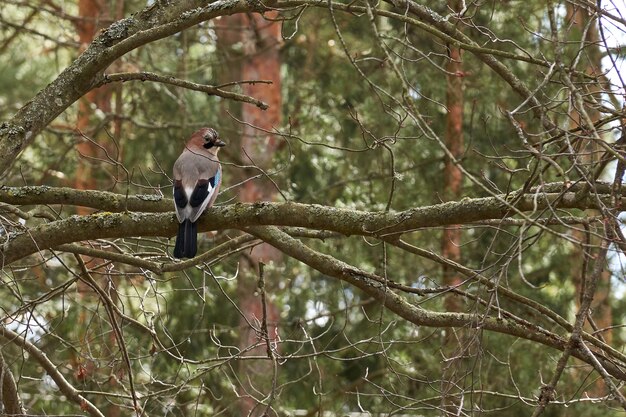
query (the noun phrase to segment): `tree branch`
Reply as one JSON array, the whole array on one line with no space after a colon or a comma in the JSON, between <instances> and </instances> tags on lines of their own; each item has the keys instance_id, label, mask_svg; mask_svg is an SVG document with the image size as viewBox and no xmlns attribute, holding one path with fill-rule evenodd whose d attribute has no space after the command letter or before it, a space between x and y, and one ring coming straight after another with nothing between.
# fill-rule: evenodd
<instances>
[{"instance_id":1,"label":"tree branch","mask_svg":"<svg viewBox=\"0 0 626 417\"><path fill-rule=\"evenodd\" d=\"M249 96L223 90L215 86L199 84L185 80L179 79L172 76L162 76L154 73L146 72L127 72L123 73L108 74L103 77L96 86L97 87L113 82L140 81L149 81L167 84L195 91L203 92L209 95L218 96L223 98L252 104L263 110L269 109L269 105L262 101Z\"/></svg>"},{"instance_id":2,"label":"tree branch","mask_svg":"<svg viewBox=\"0 0 626 417\"><path fill-rule=\"evenodd\" d=\"M9 367L6 363L1 350L0 351L0 403L2 404L4 412L9 415L17 415L24 414L26 410L22 407L22 403L20 399L16 383L12 373Z\"/></svg>"},{"instance_id":3,"label":"tree branch","mask_svg":"<svg viewBox=\"0 0 626 417\"><path fill-rule=\"evenodd\" d=\"M41 130L78 99L99 84L104 76L103 71L118 58L138 47L174 34L197 24L215 17L244 12L260 12L266 9L262 3L252 0L219 0L208 4L202 0L190 0L173 2L157 2L132 16L113 23L98 36L81 55L54 80L25 105L9 120L0 124L0 177L5 172L23 149L30 144Z\"/></svg>"},{"instance_id":4,"label":"tree branch","mask_svg":"<svg viewBox=\"0 0 626 417\"><path fill-rule=\"evenodd\" d=\"M66 187L32 186L15 187L0 186L0 202L15 205L35 205L58 204L93 208L99 210L115 212L129 211L152 212L166 212L173 209L173 200L157 194L141 195L125 195L102 191L92 190L82 190Z\"/></svg>"},{"instance_id":5,"label":"tree branch","mask_svg":"<svg viewBox=\"0 0 626 417\"><path fill-rule=\"evenodd\" d=\"M251 245L245 245L257 239L249 235L243 235L216 246L194 258L183 261L173 262L160 262L143 259L133 255L114 252L76 244L66 244L53 248L56 250L119 262L130 265L149 270L158 274L183 270L202 263L213 264L228 254L235 253L247 248Z\"/></svg>"},{"instance_id":6,"label":"tree branch","mask_svg":"<svg viewBox=\"0 0 626 417\"><path fill-rule=\"evenodd\" d=\"M128 195L96 190L80 190L68 187L32 186L13 187L5 186L0 186L0 202L15 205L36 205L59 204L94 208L98 210L116 212L126 211L157 212L170 212L174 206L173 200L160 194L148 194ZM590 187L582 183L568 184L562 182L544 183L539 187L532 187L527 193L532 199L537 194L555 194L565 191L573 193L577 193L584 189L588 191L592 189L596 194L610 194L618 191L622 194L626 194L626 186L613 191L612 184L601 182L596 182ZM497 195L499 199L506 200L508 196L518 195L521 190L511 192L507 195Z\"/></svg>"},{"instance_id":7,"label":"tree branch","mask_svg":"<svg viewBox=\"0 0 626 417\"><path fill-rule=\"evenodd\" d=\"M582 197L570 191L561 193L526 194L513 205L506 203L512 197L502 196L488 197L415 208L396 213L382 212L371 212L297 203L276 203L262 202L251 204L237 204L207 209L198 222L200 232L233 228L237 229L260 225L291 226L331 231L346 235L378 236L383 238L396 237L401 234L426 228L465 223L488 219L497 219L511 217L517 212L536 212L543 209L600 209L613 203L611 194L599 194ZM143 213L129 212L121 213L104 212L85 216L74 216L44 224L10 235L10 239L0 247L1 265L5 266L17 260L43 249L53 248L68 243L99 238L119 238L137 236L152 236L171 237L177 232L178 223L173 212L163 213ZM92 194L102 196L101 192L85 191L74 194L75 198L86 195L81 204L101 204L121 210L120 199L90 198ZM155 206L166 209L166 204L161 200ZM616 203L626 205L626 196ZM62 198L54 193L50 194L51 199ZM571 239L565 235L558 235L565 240Z\"/></svg>"},{"instance_id":8,"label":"tree branch","mask_svg":"<svg viewBox=\"0 0 626 417\"><path fill-rule=\"evenodd\" d=\"M543 317L551 320L569 332L572 332L574 326L564 318L546 306L536 301L526 297L510 289L495 282L482 274L463 265L446 258L432 251L422 249L409 244L400 240L386 239L387 242L399 248L416 255L438 263L466 276L468 278L477 281L491 290L506 297L510 300L519 304L530 310L536 311ZM588 333L583 331L582 334L583 339L592 343L595 347L604 351L609 355L617 359L626 365L626 355L604 342L600 339Z\"/></svg>"},{"instance_id":9,"label":"tree branch","mask_svg":"<svg viewBox=\"0 0 626 417\"><path fill-rule=\"evenodd\" d=\"M45 353L23 336L8 329L4 326L0 324L0 336L28 352L44 369L48 375L52 378L63 394L70 400L78 405L80 409L88 412L91 416L100 417L105 417L93 404L86 399L68 382L57 368L57 366L49 360Z\"/></svg>"},{"instance_id":10,"label":"tree branch","mask_svg":"<svg viewBox=\"0 0 626 417\"><path fill-rule=\"evenodd\" d=\"M304 263L323 274L337 278L350 284L360 289L377 300L392 312L416 325L432 327L459 327L480 328L531 340L562 351L566 348L567 341L562 338L535 325L523 326L510 319L483 316L474 314L429 311L409 303L402 297L392 291L385 283L385 279L359 269L330 256L315 251L275 227L249 227L247 231L275 247L284 253ZM626 372L606 358L596 355L596 359L601 363L609 374L621 380L626 380ZM580 347L575 347L572 351L572 355L590 364L588 356Z\"/></svg>"}]
</instances>

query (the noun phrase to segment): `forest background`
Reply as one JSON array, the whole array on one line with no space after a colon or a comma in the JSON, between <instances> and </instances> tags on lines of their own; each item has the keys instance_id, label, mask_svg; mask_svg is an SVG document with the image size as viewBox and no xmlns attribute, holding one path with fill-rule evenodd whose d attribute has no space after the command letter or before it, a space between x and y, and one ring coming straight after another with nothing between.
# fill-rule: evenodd
<instances>
[{"instance_id":1,"label":"forest background","mask_svg":"<svg viewBox=\"0 0 626 417\"><path fill-rule=\"evenodd\" d=\"M626 16L620 0L343 1L297 0L140 1L128 0L0 0L0 411L3 415L180 416L470 416L485 415L614 416L626 411L624 266L626 241L622 227L626 132L624 56ZM220 153L225 178L217 202L200 219L199 256L181 262L170 257L177 226L171 195L171 168L189 134L203 126L215 127L228 145Z\"/></svg>"}]
</instances>

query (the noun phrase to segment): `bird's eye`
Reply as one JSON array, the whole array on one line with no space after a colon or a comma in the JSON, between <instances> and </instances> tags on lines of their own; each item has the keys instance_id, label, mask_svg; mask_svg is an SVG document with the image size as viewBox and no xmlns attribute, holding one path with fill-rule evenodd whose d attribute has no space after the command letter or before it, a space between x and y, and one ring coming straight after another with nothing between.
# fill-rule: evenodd
<instances>
[{"instance_id":1,"label":"bird's eye","mask_svg":"<svg viewBox=\"0 0 626 417\"><path fill-rule=\"evenodd\" d=\"M210 135L208 135L208 134L204 136L204 140L208 142L211 138Z\"/></svg>"}]
</instances>

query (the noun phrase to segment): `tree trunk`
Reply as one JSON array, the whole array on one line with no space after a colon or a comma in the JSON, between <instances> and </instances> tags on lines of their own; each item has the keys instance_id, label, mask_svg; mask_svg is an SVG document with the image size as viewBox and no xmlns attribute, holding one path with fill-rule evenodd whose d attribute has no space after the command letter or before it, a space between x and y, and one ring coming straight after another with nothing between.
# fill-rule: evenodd
<instances>
[{"instance_id":1,"label":"tree trunk","mask_svg":"<svg viewBox=\"0 0 626 417\"><path fill-rule=\"evenodd\" d=\"M463 154L464 145L463 128L463 104L464 106L462 56L461 49L452 44L448 44L448 60L445 66L446 74L446 105L447 109L445 143L452 156L444 155L444 176L443 197L445 201L454 201L460 199L463 175L456 163ZM442 412L446 415L456 415L459 406L452 395L463 382L455 380L465 373L464 365L466 361L462 359L467 353L474 339L464 340L472 336L474 332L467 332L462 329L447 331L443 340L442 352L448 360L442 363L442 381L441 400ZM442 256L456 262L460 263L461 257L461 225L444 226L442 237ZM452 269L444 265L442 269L443 284L447 286L458 286L462 280L458 273ZM445 310L451 312L459 312L463 309L459 298L452 293L446 296L444 303ZM448 0L448 7L458 12L461 8L461 3L457 0Z\"/></svg>"},{"instance_id":2,"label":"tree trunk","mask_svg":"<svg viewBox=\"0 0 626 417\"><path fill-rule=\"evenodd\" d=\"M463 126L463 74L460 48L453 45L448 45L449 58L445 68L448 73L447 78L446 102L447 110L445 144L456 161L461 157L464 149ZM461 197L462 172L451 158L446 155L444 159L444 185L443 194L445 201L455 201ZM456 262L460 262L461 256L461 230L459 225L452 225L444 228L442 242L442 255L447 258ZM459 275L449 267L443 266L443 285L454 286L461 282ZM458 299L452 295L446 298L446 310L457 312L461 310ZM453 8L457 2L451 0L448 5Z\"/></svg>"},{"instance_id":3,"label":"tree trunk","mask_svg":"<svg viewBox=\"0 0 626 417\"><path fill-rule=\"evenodd\" d=\"M245 104L241 110L241 118L244 122L240 144L241 153L237 156L244 167L242 181L271 170L275 153L281 144L274 135L267 133L280 125L282 104L279 49L281 38L281 25L257 15L237 15L221 20L218 35L224 45L242 42L244 51L241 61L227 57L229 78L238 75L244 80L271 80L273 84L243 84L243 93L262 100L270 105L267 111ZM242 257L238 290L239 306L246 316L240 320L240 347L245 348L258 343L258 347L249 351L248 355L267 355L267 348L259 325L263 320L263 306L258 293L259 265L282 262L282 253L270 245L261 244ZM268 397L273 386L272 361L242 361L239 368L242 400L240 406L240 415L260 416L264 414L267 405L259 403L261 393ZM239 199L243 202L273 201L277 193L275 186L265 177L244 181L239 191ZM271 344L275 339L279 312L271 297L277 278L268 267L265 278L267 331ZM265 13L268 18L276 18L278 13ZM243 30L232 30L240 26Z\"/></svg>"},{"instance_id":4,"label":"tree trunk","mask_svg":"<svg viewBox=\"0 0 626 417\"><path fill-rule=\"evenodd\" d=\"M90 137L94 131L91 127L93 114L96 108L106 113L111 113L111 89L108 85L100 88L91 90L78 101L78 112L76 124L76 129L78 161L75 180L75 189L97 189L97 184L92 167L95 158L99 157L100 149L93 143L82 136ZM103 4L103 0L80 0L78 6L81 20L76 23L80 46L80 52L84 51L93 40L96 34L102 27L101 20L109 16L108 8ZM79 214L83 215L88 213L86 208L78 208Z\"/></svg>"},{"instance_id":5,"label":"tree trunk","mask_svg":"<svg viewBox=\"0 0 626 417\"><path fill-rule=\"evenodd\" d=\"M90 91L79 99L76 126L76 137L77 141L76 150L78 157L75 178L75 188L81 190L96 190L100 188L93 167L97 160L106 157L100 147L95 144L97 131L93 127L94 110L97 109L105 113L111 113L111 102L114 86L107 85ZM106 25L103 21L110 17L109 5L103 0L80 0L78 4L80 20L76 24L81 54L95 38L98 31ZM76 357L74 362L75 375L77 379L89 382L92 378L96 378L97 366L93 361L83 362ZM117 301L116 289L120 279L108 276L110 285L103 285L107 290L108 294L113 301ZM80 256L88 269L96 270L104 263L102 259L84 256ZM85 313L81 313L76 327L86 335L90 318ZM110 352L114 351L117 342L112 331L110 338L104 338L102 349ZM85 283L78 281L79 294L85 294L89 297L95 297L96 293ZM107 410L107 416L114 417L121 415L121 410L119 406L111 403ZM77 207L78 215L88 215L93 210L83 207ZM123 0L118 0L116 12L123 12ZM119 104L120 102L121 86L117 91ZM93 348L84 345L83 349L88 350ZM116 130L118 135L120 126L116 124ZM116 107L116 111L121 111L121 107ZM89 337L80 337L86 341Z\"/></svg>"}]
</instances>

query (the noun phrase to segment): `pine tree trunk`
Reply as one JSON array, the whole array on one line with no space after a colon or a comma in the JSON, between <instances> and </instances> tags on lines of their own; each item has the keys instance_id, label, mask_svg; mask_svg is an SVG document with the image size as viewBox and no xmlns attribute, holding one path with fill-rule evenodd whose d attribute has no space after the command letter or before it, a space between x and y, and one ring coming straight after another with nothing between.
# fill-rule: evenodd
<instances>
[{"instance_id":1,"label":"pine tree trunk","mask_svg":"<svg viewBox=\"0 0 626 417\"><path fill-rule=\"evenodd\" d=\"M446 74L446 105L447 109L445 143L452 156L444 155L444 181L443 196L446 202L460 199L463 175L456 163L461 158L464 148L463 125L463 104L464 106L462 56L461 49L449 43L448 48L448 60L445 66ZM467 354L466 350L471 343L466 344L464 340L472 335L462 329L453 330L449 329L443 339L442 353L450 360L442 362L441 406L444 415L457 415L458 405L454 394L459 387L457 379L459 374L465 372L464 365L466 361L462 358ZM442 255L448 259L457 262L461 261L461 230L460 225L452 225L444 228L442 236ZM442 273L444 286L457 286L462 282L461 277L449 267L443 266ZM460 299L451 293L444 300L445 311L458 312L462 310ZM458 0L448 0L448 7L458 12L462 6Z\"/></svg>"},{"instance_id":2,"label":"pine tree trunk","mask_svg":"<svg viewBox=\"0 0 626 417\"><path fill-rule=\"evenodd\" d=\"M244 122L239 148L241 165L251 167L244 169L242 180L260 175L260 169L266 172L271 170L275 154L282 144L270 131L280 125L282 104L279 49L281 36L279 23L266 20L260 15L235 16L220 21L221 30L217 31L222 44L243 43L243 56L241 60L226 57L229 62L229 75L239 74L242 80L271 80L273 84L243 84L243 93L262 100L271 106L265 112L251 105L244 105L241 110L241 117ZM263 319L262 303L258 294L259 264L280 263L283 257L281 252L266 244L260 244L242 258L238 291L239 306L246 316L240 320L240 347L245 348L258 343L259 347L249 351L248 355L267 355L267 349L258 329L251 328L247 323L261 323ZM242 399L239 410L241 415L259 416L264 414L266 408L251 394L259 392L269 396L272 385L272 361L241 361L239 370L241 383L240 392ZM244 182L239 191L240 202L274 201L277 191L273 184L266 177ZM268 267L265 278L267 332L271 343L275 339L277 322L279 318L279 312L271 297L275 284L281 277L272 276ZM277 13L265 13L269 19L277 17ZM243 26L243 30L231 30Z\"/></svg>"},{"instance_id":3,"label":"pine tree trunk","mask_svg":"<svg viewBox=\"0 0 626 417\"><path fill-rule=\"evenodd\" d=\"M97 108L106 113L110 112L111 91L110 87L107 86L90 91L78 101L78 113L76 125L77 144L76 149L79 156L75 179L75 188L80 190L89 189L97 189L97 183L92 168L93 160L99 156L99 148L90 141L85 139L82 135L91 136L92 131L91 126L94 109ZM92 42L97 32L101 27L100 21L110 15L102 0L80 0L78 6L81 19L76 25L79 39L81 53ZM78 207L79 215L88 213L87 209Z\"/></svg>"},{"instance_id":4,"label":"pine tree trunk","mask_svg":"<svg viewBox=\"0 0 626 417\"><path fill-rule=\"evenodd\" d=\"M463 128L463 74L460 48L449 44L449 58L445 68L448 73L447 77L446 106L448 111L446 121L446 131L445 142L448 149L455 159L459 159L462 155L464 147ZM458 200L461 196L462 172L451 158L446 155L444 159L444 183L443 196L446 201ZM456 262L460 262L461 256L461 230L459 225L444 227L442 243L442 255L447 258ZM458 285L461 281L459 275L449 267L443 266L443 279L444 285L453 286ZM456 297L450 296L446 298L446 310L457 312L461 310ZM448 5L452 7L456 1L451 0Z\"/></svg>"},{"instance_id":5,"label":"pine tree trunk","mask_svg":"<svg viewBox=\"0 0 626 417\"><path fill-rule=\"evenodd\" d=\"M91 190L98 189L98 183L92 167L95 160L103 157L103 152L96 144L84 137L88 137L92 140L96 140L92 126L94 110L98 109L106 113L111 113L112 86L106 86L90 91L78 101L78 110L76 124L77 151L78 157L74 188L81 190ZM108 5L104 0L79 0L78 4L80 20L76 24L80 45L80 52L87 48L103 25L102 21L110 16ZM83 362L75 357L74 363L75 377L79 380L89 381L96 378L97 368L93 361ZM108 284L105 280L103 287L107 288L108 295L115 303L117 299L116 289L120 278L113 278L108 276ZM95 269L103 263L103 259L81 256L86 267ZM85 333L89 326L88 323L91 318L81 313L76 328ZM80 281L78 285L80 294L87 294L87 297L96 297L96 293L86 284ZM113 352L118 342L112 332L110 337L103 340L107 350ZM121 408L116 404L110 404L107 409L107 416L116 417L121 415ZM78 214L83 215L89 214L92 210L81 207L77 207ZM92 348L84 346L85 351ZM81 340L88 340L87 336ZM122 0L118 1L123 5Z\"/></svg>"}]
</instances>

